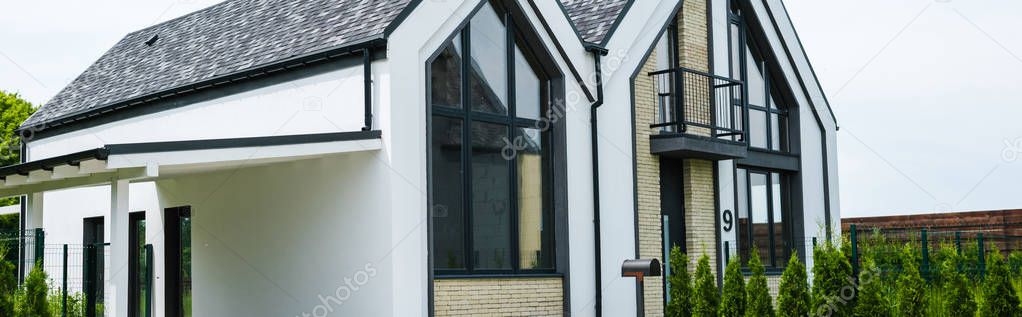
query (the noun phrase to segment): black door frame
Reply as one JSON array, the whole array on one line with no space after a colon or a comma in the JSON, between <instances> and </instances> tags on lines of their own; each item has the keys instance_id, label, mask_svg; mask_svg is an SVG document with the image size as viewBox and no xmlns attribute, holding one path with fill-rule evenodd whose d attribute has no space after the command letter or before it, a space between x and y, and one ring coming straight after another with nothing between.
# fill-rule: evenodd
<instances>
[{"instance_id":1,"label":"black door frame","mask_svg":"<svg viewBox=\"0 0 1022 317\"><path fill-rule=\"evenodd\" d=\"M182 255L180 217L191 217L191 206L177 207L167 208L164 213L165 255L165 316L170 317L183 316L182 305L183 303L181 283L182 285L181 264Z\"/></svg>"},{"instance_id":2,"label":"black door frame","mask_svg":"<svg viewBox=\"0 0 1022 317\"><path fill-rule=\"evenodd\" d=\"M128 293L129 291L128 314L129 317L142 317L139 313L139 301L141 297L140 278L140 258L139 241L145 241L145 236L139 237L139 223L145 221L145 211L133 212L129 214L128 258ZM150 302L147 308L152 304Z\"/></svg>"},{"instance_id":3,"label":"black door frame","mask_svg":"<svg viewBox=\"0 0 1022 317\"><path fill-rule=\"evenodd\" d=\"M97 312L96 308L98 304L104 302L102 296L95 295L104 293L104 259L103 252L105 245L105 219L103 216L83 218L83 288L85 295L86 307L85 312L86 317L95 317Z\"/></svg>"}]
</instances>

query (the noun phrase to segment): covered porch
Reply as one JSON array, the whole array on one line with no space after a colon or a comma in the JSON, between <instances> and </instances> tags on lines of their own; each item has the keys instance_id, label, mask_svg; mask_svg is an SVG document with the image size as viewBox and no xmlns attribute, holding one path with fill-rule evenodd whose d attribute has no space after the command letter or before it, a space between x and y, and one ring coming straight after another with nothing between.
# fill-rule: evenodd
<instances>
[{"instance_id":1,"label":"covered porch","mask_svg":"<svg viewBox=\"0 0 1022 317\"><path fill-rule=\"evenodd\" d=\"M300 315L322 309L363 311L358 304L345 302L359 289L359 296L389 298L389 281L366 285L371 280L387 279L376 272L390 266L381 263L390 244L389 213L375 213L387 206L388 167L380 155L382 144L379 130L301 135L106 145L99 148L32 161L0 169L0 197L26 196L23 230L44 233L45 249L62 245L97 246L102 286L93 304L109 316L147 316ZM47 252L25 252L21 263L34 263L45 258L52 291L60 290L70 271ZM76 208L102 209L98 217L85 217L64 212ZM95 243L86 243L91 218L100 218L94 228ZM70 261L91 262L93 272L98 258L83 255ZM72 264L71 269L80 268L83 280L90 263ZM84 222L84 240L77 226Z\"/></svg>"}]
</instances>

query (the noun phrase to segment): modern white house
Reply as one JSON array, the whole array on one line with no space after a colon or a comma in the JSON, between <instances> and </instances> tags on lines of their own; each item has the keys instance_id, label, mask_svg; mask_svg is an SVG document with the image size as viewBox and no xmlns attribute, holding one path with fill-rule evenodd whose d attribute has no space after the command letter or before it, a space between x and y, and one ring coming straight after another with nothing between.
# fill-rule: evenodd
<instances>
[{"instance_id":1,"label":"modern white house","mask_svg":"<svg viewBox=\"0 0 1022 317\"><path fill-rule=\"evenodd\" d=\"M719 273L728 259L746 259L755 248L767 265L773 290L791 253L811 264L812 242L829 240L840 232L836 152L837 123L781 0L230 0L129 34L21 125L24 164L0 168L0 196L24 196L23 229L42 233L47 245L67 244L82 250L81 292L108 316L661 316L666 302L664 277L647 277L643 287L620 273L623 260L666 259L667 249L678 245L694 259L708 254ZM22 264L39 260L32 252L22 252ZM47 269L51 279L61 280L63 271Z\"/></svg>"}]
</instances>

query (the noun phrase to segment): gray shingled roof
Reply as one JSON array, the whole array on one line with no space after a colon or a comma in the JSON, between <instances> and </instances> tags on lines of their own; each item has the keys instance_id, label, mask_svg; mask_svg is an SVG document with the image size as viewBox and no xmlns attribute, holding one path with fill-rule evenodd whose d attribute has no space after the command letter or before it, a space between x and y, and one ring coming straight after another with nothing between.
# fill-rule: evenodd
<instances>
[{"instance_id":1,"label":"gray shingled roof","mask_svg":"<svg viewBox=\"0 0 1022 317\"><path fill-rule=\"evenodd\" d=\"M412 0L229 0L205 9L150 27L128 34L97 61L23 123L22 127L36 126L133 99L150 95L217 77L283 61L291 58L334 48L339 48L381 36L409 4ZM155 35L158 39L151 47L145 43Z\"/></svg>"},{"instance_id":2,"label":"gray shingled roof","mask_svg":"<svg viewBox=\"0 0 1022 317\"><path fill-rule=\"evenodd\" d=\"M569 17L583 41L595 44L602 44L620 15L631 2L628 0L559 0L565 9Z\"/></svg>"}]
</instances>

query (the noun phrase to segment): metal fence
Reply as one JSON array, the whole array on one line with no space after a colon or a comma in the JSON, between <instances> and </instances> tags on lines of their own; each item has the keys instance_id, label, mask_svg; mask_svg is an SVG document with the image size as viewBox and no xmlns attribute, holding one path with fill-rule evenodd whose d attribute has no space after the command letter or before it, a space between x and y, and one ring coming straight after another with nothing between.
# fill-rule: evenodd
<instances>
[{"instance_id":1,"label":"metal fence","mask_svg":"<svg viewBox=\"0 0 1022 317\"><path fill-rule=\"evenodd\" d=\"M1022 236L1004 234L1003 232L971 227L966 229L894 228L875 228L850 225L848 231L849 259L855 273L859 273L866 258L872 259L881 273L897 273L903 271L906 259L913 261L924 278L933 279L938 277L941 264L951 257L955 257L958 270L973 279L982 278L986 273L987 261L993 252L999 252L1006 258L1012 272L1022 273Z\"/></svg>"},{"instance_id":2,"label":"metal fence","mask_svg":"<svg viewBox=\"0 0 1022 317\"><path fill-rule=\"evenodd\" d=\"M19 282L23 283L32 270L39 268L45 272L49 290L48 300L51 311L55 316L88 317L105 315L104 311L105 285L108 277L113 273L108 265L110 253L108 244L47 244L45 232L39 228L25 231L7 232L0 232L0 245L8 251L3 260L16 264ZM150 248L145 248L140 255L145 256ZM151 283L151 279L144 279L145 283ZM144 289L150 289L147 284Z\"/></svg>"}]
</instances>

